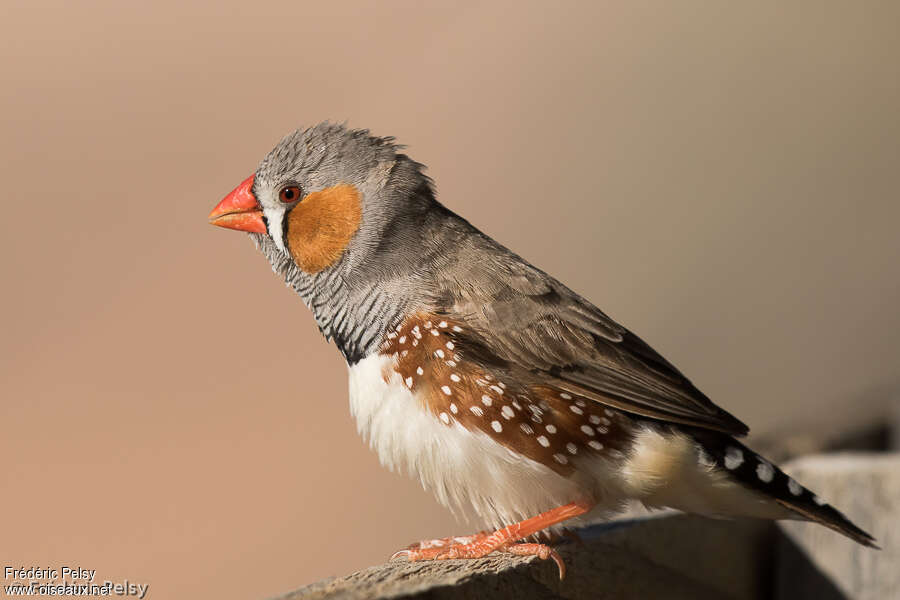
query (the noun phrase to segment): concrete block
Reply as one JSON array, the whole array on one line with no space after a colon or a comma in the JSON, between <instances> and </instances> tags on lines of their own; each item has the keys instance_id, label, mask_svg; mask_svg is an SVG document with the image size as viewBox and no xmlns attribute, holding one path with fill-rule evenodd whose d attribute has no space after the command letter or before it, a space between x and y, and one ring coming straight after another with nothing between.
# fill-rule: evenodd
<instances>
[{"instance_id":1,"label":"concrete block","mask_svg":"<svg viewBox=\"0 0 900 600\"><path fill-rule=\"evenodd\" d=\"M811 456L795 460L784 469L826 501L839 508L858 525L876 537L883 550L879 551L863 547L824 528L790 522L781 525L786 535L780 538L777 550L776 573L776 599L814 598L826 600L836 599L877 600L900 598L900 453L882 454L867 453Z\"/></svg>"}]
</instances>

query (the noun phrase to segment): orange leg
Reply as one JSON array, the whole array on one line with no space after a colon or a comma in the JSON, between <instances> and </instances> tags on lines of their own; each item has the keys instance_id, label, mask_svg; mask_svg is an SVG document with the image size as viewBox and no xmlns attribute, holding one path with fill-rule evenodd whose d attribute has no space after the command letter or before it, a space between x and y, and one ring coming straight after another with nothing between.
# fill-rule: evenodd
<instances>
[{"instance_id":1,"label":"orange leg","mask_svg":"<svg viewBox=\"0 0 900 600\"><path fill-rule=\"evenodd\" d=\"M565 567L559 555L547 546L542 544L516 544L515 542L556 524L588 512L593 506L582 502L575 502L551 510L536 516L508 526L489 534L484 533L458 538L445 538L412 545L408 549L397 552L392 558L404 556L410 561L427 560L440 560L466 558L481 558L495 551L504 551L519 555L536 555L543 559L552 557L559 567L561 579L565 574Z\"/></svg>"}]
</instances>

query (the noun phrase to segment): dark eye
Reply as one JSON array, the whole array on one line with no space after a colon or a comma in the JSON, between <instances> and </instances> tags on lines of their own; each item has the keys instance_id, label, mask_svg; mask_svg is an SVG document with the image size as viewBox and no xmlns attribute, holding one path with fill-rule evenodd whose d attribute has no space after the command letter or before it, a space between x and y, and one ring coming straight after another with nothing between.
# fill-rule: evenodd
<instances>
[{"instance_id":1,"label":"dark eye","mask_svg":"<svg viewBox=\"0 0 900 600\"><path fill-rule=\"evenodd\" d=\"M289 186L282 189L279 194L279 198L281 202L286 203L292 203L296 201L300 198L301 194L300 188L297 186Z\"/></svg>"}]
</instances>

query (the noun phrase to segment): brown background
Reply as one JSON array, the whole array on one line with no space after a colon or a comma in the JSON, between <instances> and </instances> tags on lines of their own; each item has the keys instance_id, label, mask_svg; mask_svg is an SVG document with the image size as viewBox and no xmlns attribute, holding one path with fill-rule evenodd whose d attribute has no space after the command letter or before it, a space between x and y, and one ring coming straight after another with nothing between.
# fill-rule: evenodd
<instances>
[{"instance_id":1,"label":"brown background","mask_svg":"<svg viewBox=\"0 0 900 600\"><path fill-rule=\"evenodd\" d=\"M245 237L208 226L205 215L291 129L329 118L397 137L436 179L441 200L626 323L687 372L703 390L763 434L833 418L861 419L867 399L895 389L900 361L900 144L898 3L693 3L541 4L277 2L81 2L0 3L0 162L3 190L0 248L2 267L0 565L95 567L99 578L150 582L152 598L261 598L383 559L410 540L465 531L412 481L385 472L358 438L347 408L346 368L294 294L283 287Z\"/></svg>"}]
</instances>

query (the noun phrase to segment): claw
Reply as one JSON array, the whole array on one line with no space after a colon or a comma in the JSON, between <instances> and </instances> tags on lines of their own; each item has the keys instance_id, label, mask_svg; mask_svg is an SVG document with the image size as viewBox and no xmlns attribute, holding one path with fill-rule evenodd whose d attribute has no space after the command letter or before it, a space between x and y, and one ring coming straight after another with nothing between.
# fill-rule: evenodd
<instances>
[{"instance_id":1,"label":"claw","mask_svg":"<svg viewBox=\"0 0 900 600\"><path fill-rule=\"evenodd\" d=\"M554 550L550 549L549 555L557 565L559 573L559 578L561 582L566 576L566 567L565 563L559 554Z\"/></svg>"},{"instance_id":2,"label":"claw","mask_svg":"<svg viewBox=\"0 0 900 600\"><path fill-rule=\"evenodd\" d=\"M392 561L402 556L407 558L407 561L409 561L410 553L410 549L404 549L398 551L391 555L390 559L388 560Z\"/></svg>"},{"instance_id":3,"label":"claw","mask_svg":"<svg viewBox=\"0 0 900 600\"><path fill-rule=\"evenodd\" d=\"M566 575L566 568L565 563L560 555L553 549L543 544L525 543L520 544L511 544L500 549L515 555L524 556L536 556L544 561L551 557L558 567L560 581L564 579Z\"/></svg>"}]
</instances>

